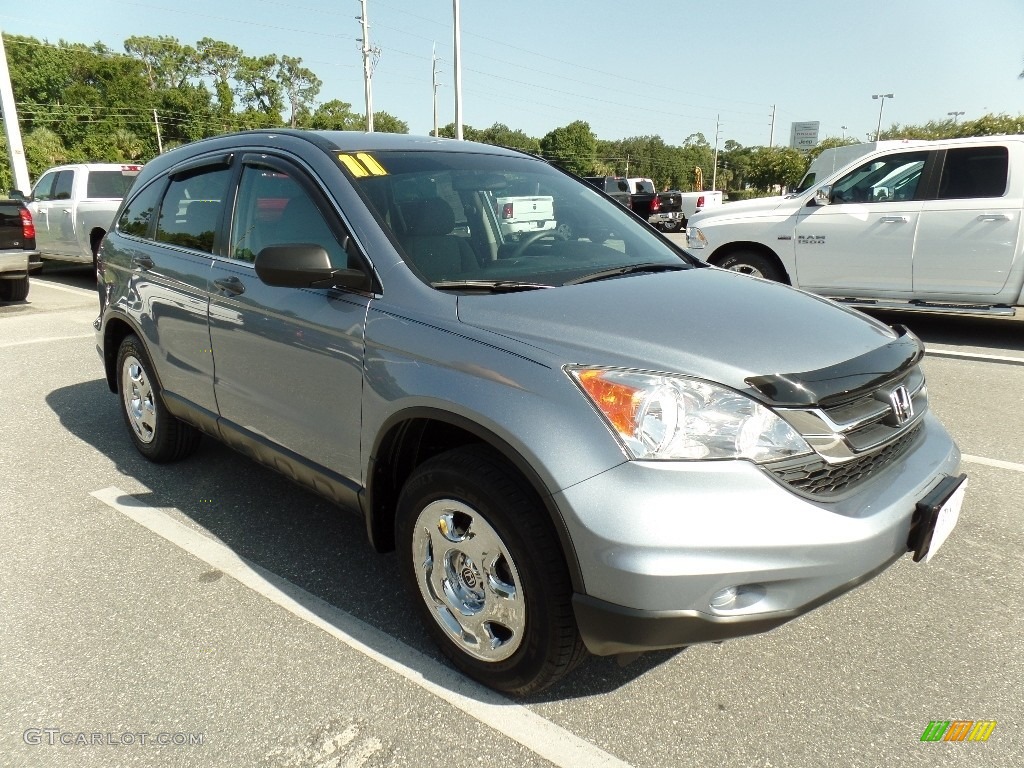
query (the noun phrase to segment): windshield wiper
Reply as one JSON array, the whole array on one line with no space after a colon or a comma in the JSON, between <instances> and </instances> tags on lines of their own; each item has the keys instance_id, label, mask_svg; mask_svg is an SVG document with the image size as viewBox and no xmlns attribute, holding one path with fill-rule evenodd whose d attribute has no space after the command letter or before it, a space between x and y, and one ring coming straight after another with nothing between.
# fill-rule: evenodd
<instances>
[{"instance_id":1,"label":"windshield wiper","mask_svg":"<svg viewBox=\"0 0 1024 768\"><path fill-rule=\"evenodd\" d=\"M549 284L508 280L447 280L431 282L432 287L440 290L463 289L475 289L494 292L511 292L550 288L555 287Z\"/></svg>"},{"instance_id":2,"label":"windshield wiper","mask_svg":"<svg viewBox=\"0 0 1024 768\"><path fill-rule=\"evenodd\" d=\"M692 268L686 265L680 264L652 263L637 264L621 266L607 269L581 276L565 282L563 285L572 285L586 283L631 274L686 270Z\"/></svg>"}]
</instances>

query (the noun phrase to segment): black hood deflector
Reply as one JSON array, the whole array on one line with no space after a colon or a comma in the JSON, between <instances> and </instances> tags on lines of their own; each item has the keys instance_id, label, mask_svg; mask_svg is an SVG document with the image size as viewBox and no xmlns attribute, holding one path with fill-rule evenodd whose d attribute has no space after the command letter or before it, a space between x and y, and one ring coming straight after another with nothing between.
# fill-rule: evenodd
<instances>
[{"instance_id":1,"label":"black hood deflector","mask_svg":"<svg viewBox=\"0 0 1024 768\"><path fill-rule=\"evenodd\" d=\"M799 373L776 374L746 378L748 384L777 406L800 407L834 405L861 391L874 388L915 366L924 357L924 345L914 333L904 326L899 325L892 327L899 337L890 343L857 357L823 369Z\"/></svg>"}]
</instances>

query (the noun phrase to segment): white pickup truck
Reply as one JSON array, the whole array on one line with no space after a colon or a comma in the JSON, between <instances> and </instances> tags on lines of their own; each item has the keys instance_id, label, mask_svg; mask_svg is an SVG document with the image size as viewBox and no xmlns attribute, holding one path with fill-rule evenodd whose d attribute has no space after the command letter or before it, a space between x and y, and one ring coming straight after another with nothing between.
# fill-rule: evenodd
<instances>
[{"instance_id":1,"label":"white pickup truck","mask_svg":"<svg viewBox=\"0 0 1024 768\"><path fill-rule=\"evenodd\" d=\"M94 264L96 252L104 235L110 227L123 197L143 166L134 164L78 164L54 167L44 172L34 186L28 199L16 190L11 196L24 198L35 222L37 247L42 258Z\"/></svg>"},{"instance_id":2,"label":"white pickup truck","mask_svg":"<svg viewBox=\"0 0 1024 768\"><path fill-rule=\"evenodd\" d=\"M905 142L872 150L802 192L784 197L730 203L692 217L687 228L688 251L713 265L787 283L855 306L959 313L1012 315L1024 302L1024 235L1021 224L1024 207L1024 136L997 136L926 142Z\"/></svg>"},{"instance_id":3,"label":"white pickup truck","mask_svg":"<svg viewBox=\"0 0 1024 768\"><path fill-rule=\"evenodd\" d=\"M557 227L554 212L554 197L547 195L524 195L494 197L494 205L501 232L505 238L514 239L533 233L553 230Z\"/></svg>"}]
</instances>

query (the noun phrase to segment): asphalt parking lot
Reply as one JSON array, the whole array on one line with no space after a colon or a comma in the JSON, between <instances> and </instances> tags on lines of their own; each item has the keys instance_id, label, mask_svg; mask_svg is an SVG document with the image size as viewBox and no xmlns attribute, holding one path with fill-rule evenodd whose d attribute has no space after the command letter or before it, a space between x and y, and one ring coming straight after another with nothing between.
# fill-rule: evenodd
<instances>
[{"instance_id":1,"label":"asphalt parking lot","mask_svg":"<svg viewBox=\"0 0 1024 768\"><path fill-rule=\"evenodd\" d=\"M1024 321L886 314L883 321L906 323L929 344L925 365L932 407L957 439L971 483L961 520L941 552L926 566L905 558L873 581L796 621L762 636L626 660L593 658L564 682L534 699L513 703L463 679L442 661L416 622L397 578L396 558L372 553L359 521L209 439L194 456L178 465L154 466L138 456L124 432L116 400L103 381L91 329L97 306L88 269L62 268L34 277L28 303L0 305L0 464L4 477L0 513L0 766L410 766L497 765L522 766L1024 766L1024 553ZM922 731L934 720L996 721L986 742L922 742Z\"/></svg>"}]
</instances>

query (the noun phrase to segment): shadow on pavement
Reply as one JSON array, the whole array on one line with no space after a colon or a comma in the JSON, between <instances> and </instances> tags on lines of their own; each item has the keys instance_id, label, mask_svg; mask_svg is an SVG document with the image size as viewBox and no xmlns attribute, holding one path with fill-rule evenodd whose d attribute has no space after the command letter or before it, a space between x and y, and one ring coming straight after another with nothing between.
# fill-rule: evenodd
<instances>
[{"instance_id":1,"label":"shadow on pavement","mask_svg":"<svg viewBox=\"0 0 1024 768\"><path fill-rule=\"evenodd\" d=\"M45 400L67 430L109 458L123 475L133 478L151 490L135 496L142 504L161 509L176 509L247 560L279 576L427 656L445 662L417 621L408 621L416 609L399 579L396 554L377 555L368 544L362 520L207 437L196 453L181 463L154 465L136 452L126 432L116 397L108 390L105 380L99 379L51 391ZM619 688L678 654L679 650L646 654L622 665L619 659L592 657L559 684L527 702L554 701L601 694Z\"/></svg>"}]
</instances>

